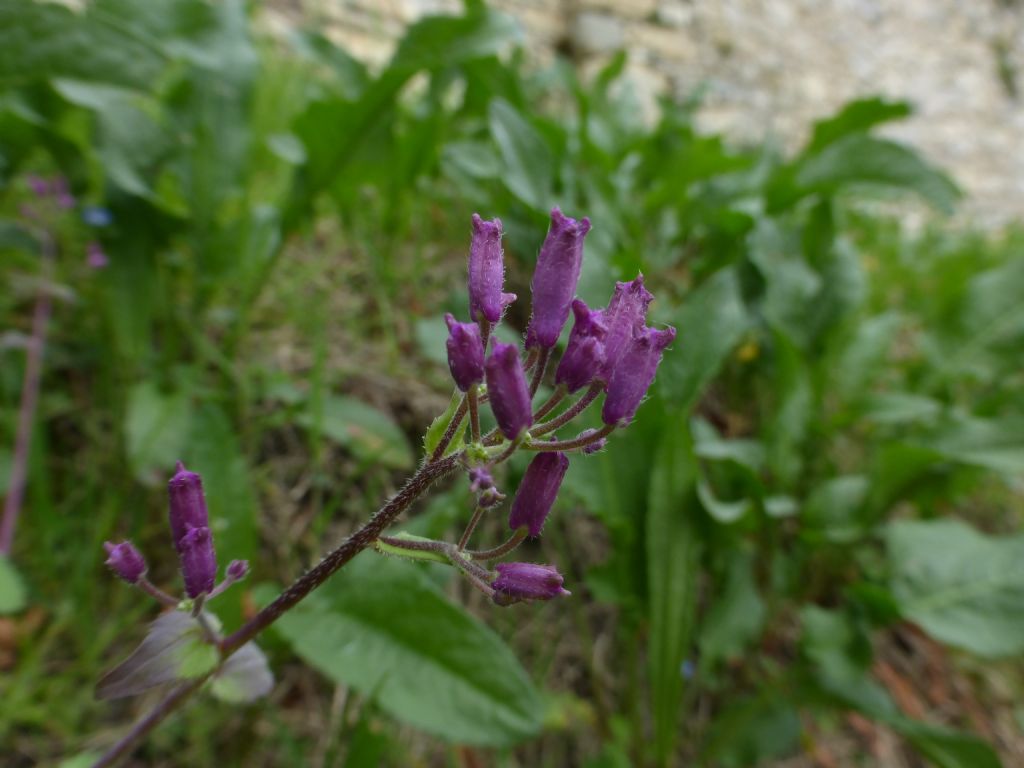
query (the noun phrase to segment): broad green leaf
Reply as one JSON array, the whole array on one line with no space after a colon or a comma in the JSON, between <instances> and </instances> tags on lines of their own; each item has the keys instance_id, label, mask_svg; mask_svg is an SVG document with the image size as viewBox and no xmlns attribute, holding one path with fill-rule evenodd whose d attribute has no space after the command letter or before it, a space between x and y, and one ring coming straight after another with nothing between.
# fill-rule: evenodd
<instances>
[{"instance_id":1,"label":"broad green leaf","mask_svg":"<svg viewBox=\"0 0 1024 768\"><path fill-rule=\"evenodd\" d=\"M129 391L124 426L128 458L137 479L142 483L155 484L165 481L167 472L184 453L191 426L191 404L187 393L182 391L167 393L162 393L155 383L145 381L137 384Z\"/></svg>"},{"instance_id":2,"label":"broad green leaf","mask_svg":"<svg viewBox=\"0 0 1024 768\"><path fill-rule=\"evenodd\" d=\"M996 538L983 534L956 520L896 521L887 526L886 537L891 572L890 586L904 616L919 625L938 640L987 657L1007 656L1024 652L1024 534Z\"/></svg>"},{"instance_id":3,"label":"broad green leaf","mask_svg":"<svg viewBox=\"0 0 1024 768\"><path fill-rule=\"evenodd\" d=\"M870 487L868 478L862 475L841 475L829 478L812 489L804 505L802 517L806 536L819 536L834 542L850 542L864 535L865 529L864 507Z\"/></svg>"},{"instance_id":4,"label":"broad green leaf","mask_svg":"<svg viewBox=\"0 0 1024 768\"><path fill-rule=\"evenodd\" d=\"M19 611L25 606L27 599L26 590L20 575L7 556L0 555L0 615L15 613Z\"/></svg>"},{"instance_id":5,"label":"broad green leaf","mask_svg":"<svg viewBox=\"0 0 1024 768\"><path fill-rule=\"evenodd\" d=\"M1001 768L1002 764L995 750L978 736L940 726L912 721L905 718L897 718L887 722L890 726L904 737L937 768Z\"/></svg>"},{"instance_id":6,"label":"broad green leaf","mask_svg":"<svg viewBox=\"0 0 1024 768\"><path fill-rule=\"evenodd\" d=\"M749 324L748 316L740 294L739 284L734 271L728 268L719 271L691 293L671 317L672 324L680 329L680 336L670 350L666 352L656 384L664 397L685 411L689 411L702 393L704 388L718 371L727 356L742 337Z\"/></svg>"},{"instance_id":7,"label":"broad green leaf","mask_svg":"<svg viewBox=\"0 0 1024 768\"><path fill-rule=\"evenodd\" d=\"M857 184L872 184L903 189L916 193L943 213L950 213L962 194L947 175L925 162L915 150L892 141L877 138L864 134L852 134L836 141L802 163L796 173L796 182L805 191L833 193L844 187Z\"/></svg>"},{"instance_id":8,"label":"broad green leaf","mask_svg":"<svg viewBox=\"0 0 1024 768\"><path fill-rule=\"evenodd\" d=\"M298 655L337 683L351 686L377 701L384 710L407 724L458 743L497 746L513 745L539 732L543 710L537 691L509 648L492 631L443 596L416 565L368 555L374 560L354 563L274 624Z\"/></svg>"},{"instance_id":9,"label":"broad green leaf","mask_svg":"<svg viewBox=\"0 0 1024 768\"><path fill-rule=\"evenodd\" d=\"M695 462L684 416L678 413L666 421L658 446L651 475L646 525L647 581L649 600L648 615L650 623L649 664L654 732L654 749L659 765L667 765L673 753L678 733L678 721L683 685L682 666L690 651L698 595L701 543L697 522L699 508L695 496Z\"/></svg>"},{"instance_id":10,"label":"broad green leaf","mask_svg":"<svg viewBox=\"0 0 1024 768\"><path fill-rule=\"evenodd\" d=\"M101 678L96 687L96 696L101 699L119 698L138 694L157 686L176 680L199 677L214 670L218 662L218 654L215 647L207 642L197 621L186 613L179 611L169 611L159 616L152 624L143 642L128 658Z\"/></svg>"},{"instance_id":11,"label":"broad green leaf","mask_svg":"<svg viewBox=\"0 0 1024 768\"><path fill-rule=\"evenodd\" d=\"M980 467L1013 476L1024 474L1024 420L1018 417L1007 417L998 419L959 418L950 426L937 430L929 436L926 445L932 450L943 456L962 463Z\"/></svg>"},{"instance_id":12,"label":"broad green leaf","mask_svg":"<svg viewBox=\"0 0 1024 768\"><path fill-rule=\"evenodd\" d=\"M504 167L499 177L513 195L526 205L538 211L544 211L552 204L552 177L553 161L550 150L539 132L519 113L509 104L500 98L491 103L488 114L488 123L492 137L504 161Z\"/></svg>"},{"instance_id":13,"label":"broad green leaf","mask_svg":"<svg viewBox=\"0 0 1024 768\"><path fill-rule=\"evenodd\" d=\"M722 585L716 585L707 615L702 620L699 640L700 650L700 665L703 670L712 670L718 661L738 658L761 632L766 614L766 609L755 580L753 571L754 559L748 551L738 549L731 552Z\"/></svg>"},{"instance_id":14,"label":"broad green leaf","mask_svg":"<svg viewBox=\"0 0 1024 768\"><path fill-rule=\"evenodd\" d=\"M902 101L887 101L877 96L850 102L844 106L834 115L815 124L811 140L804 152L807 156L823 149L828 145L845 136L855 133L863 133L879 124L909 117L912 111L910 103Z\"/></svg>"},{"instance_id":15,"label":"broad green leaf","mask_svg":"<svg viewBox=\"0 0 1024 768\"><path fill-rule=\"evenodd\" d=\"M307 428L316 427L322 434L351 451L361 460L378 462L389 467L404 469L413 466L413 457L405 435L389 416L357 399L344 396L330 395L324 399L321 414L317 415L307 411L299 416L298 423Z\"/></svg>"},{"instance_id":16,"label":"broad green leaf","mask_svg":"<svg viewBox=\"0 0 1024 768\"><path fill-rule=\"evenodd\" d=\"M216 698L231 703L248 703L268 694L273 686L274 680L264 654L252 641L244 645L223 664L213 677L210 684L211 691Z\"/></svg>"}]
</instances>

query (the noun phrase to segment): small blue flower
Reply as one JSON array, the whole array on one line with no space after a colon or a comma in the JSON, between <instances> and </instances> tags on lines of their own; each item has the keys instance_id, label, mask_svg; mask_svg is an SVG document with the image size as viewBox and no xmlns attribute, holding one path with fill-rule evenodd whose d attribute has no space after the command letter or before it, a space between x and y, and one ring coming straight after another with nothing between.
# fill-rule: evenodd
<instances>
[{"instance_id":1,"label":"small blue flower","mask_svg":"<svg viewBox=\"0 0 1024 768\"><path fill-rule=\"evenodd\" d=\"M108 226L112 223L112 216L109 210L105 208L97 206L86 206L82 212L82 218L85 223L90 226L100 228Z\"/></svg>"}]
</instances>

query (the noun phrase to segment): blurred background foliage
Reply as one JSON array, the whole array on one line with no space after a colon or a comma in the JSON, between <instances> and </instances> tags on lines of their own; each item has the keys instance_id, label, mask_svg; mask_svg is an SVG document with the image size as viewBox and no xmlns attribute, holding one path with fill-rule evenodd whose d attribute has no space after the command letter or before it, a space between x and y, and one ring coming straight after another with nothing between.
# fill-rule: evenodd
<instances>
[{"instance_id":1,"label":"blurred background foliage","mask_svg":"<svg viewBox=\"0 0 1024 768\"><path fill-rule=\"evenodd\" d=\"M242 709L204 697L156 733L137 757L145 765L827 766L877 764L980 768L1019 764L1024 746L1020 653L1024 648L1024 538L1019 532L1024 445L1021 356L1024 340L1022 232L977 234L942 223L960 197L955 183L912 149L879 136L876 128L910 113L908 104L867 98L816 124L800 151L736 145L693 128L694 104L663 103L656 124L642 123L618 58L586 83L563 61L540 69L524 59L515 22L472 2L461 17L429 17L409 28L387 67L373 72L311 28L277 39L258 32L254 10L239 0L96 0L78 12L58 4L0 0L0 492L6 492L34 301L44 293L55 301L29 464L27 502L8 563L0 559L0 737L5 765L30 765L101 752L151 701L94 702L95 679L139 640L154 610L104 572L101 542L131 536L148 556L156 583L174 584L176 565L164 531L164 483L178 457L205 476L221 559L250 558L257 578L219 606L231 627L367 516L416 463L423 431L448 400L442 312L467 313L464 272L471 212L503 219L510 288L524 297L551 206L592 218L580 296L603 305L614 282L642 270L657 298L652 315L681 332L635 425L597 456L573 460L557 514L529 558L560 564L574 596L559 603L497 610L440 569L364 556L263 638L279 680L270 700ZM410 520L410 530L439 536L468 515L468 491L456 483ZM66 178L76 202L67 209L32 194L31 177ZM927 205L926 226L909 231L894 213ZM511 325L523 328L529 307L523 299L511 311ZM85 257L97 245L107 259L101 268Z\"/></svg>"}]
</instances>

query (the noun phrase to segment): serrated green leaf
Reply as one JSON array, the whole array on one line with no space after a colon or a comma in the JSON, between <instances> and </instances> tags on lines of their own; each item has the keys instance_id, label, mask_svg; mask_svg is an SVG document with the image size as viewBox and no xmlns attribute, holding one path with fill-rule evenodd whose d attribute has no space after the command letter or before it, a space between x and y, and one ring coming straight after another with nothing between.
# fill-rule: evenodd
<instances>
[{"instance_id":1,"label":"serrated green leaf","mask_svg":"<svg viewBox=\"0 0 1024 768\"><path fill-rule=\"evenodd\" d=\"M410 564L368 555L373 560L354 563L283 617L274 627L301 657L336 682L351 686L376 700L383 709L401 721L457 743L508 747L538 733L544 712L538 693L511 651L496 634L439 593L421 569Z\"/></svg>"},{"instance_id":2,"label":"serrated green leaf","mask_svg":"<svg viewBox=\"0 0 1024 768\"><path fill-rule=\"evenodd\" d=\"M20 575L7 556L0 555L0 615L15 613L19 611L25 606L27 598L25 587Z\"/></svg>"}]
</instances>

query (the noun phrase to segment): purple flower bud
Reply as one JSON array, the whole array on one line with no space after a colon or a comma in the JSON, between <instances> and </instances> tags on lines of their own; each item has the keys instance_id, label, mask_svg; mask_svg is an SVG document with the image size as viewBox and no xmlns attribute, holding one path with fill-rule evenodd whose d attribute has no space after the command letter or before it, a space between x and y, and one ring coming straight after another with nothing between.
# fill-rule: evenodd
<instances>
[{"instance_id":1,"label":"purple flower bud","mask_svg":"<svg viewBox=\"0 0 1024 768\"><path fill-rule=\"evenodd\" d=\"M511 563L501 563L496 566L498 575L491 585L496 591L495 602L505 604L519 600L547 600L571 593L563 588L563 579L554 566L515 562Z\"/></svg>"},{"instance_id":2,"label":"purple flower bud","mask_svg":"<svg viewBox=\"0 0 1024 768\"><path fill-rule=\"evenodd\" d=\"M474 493L479 493L494 487L494 482L493 477L490 472L486 467L471 467L468 472L470 483L470 490Z\"/></svg>"},{"instance_id":3,"label":"purple flower bud","mask_svg":"<svg viewBox=\"0 0 1024 768\"><path fill-rule=\"evenodd\" d=\"M249 573L249 563L245 560L232 560L228 565L226 571L226 578L232 581L238 581L243 579Z\"/></svg>"},{"instance_id":4,"label":"purple flower bud","mask_svg":"<svg viewBox=\"0 0 1024 768\"><path fill-rule=\"evenodd\" d=\"M532 423L531 399L525 375L517 348L513 345L495 341L492 352L485 364L486 379L490 404L498 425L505 437L511 440L520 436Z\"/></svg>"},{"instance_id":5,"label":"purple flower bud","mask_svg":"<svg viewBox=\"0 0 1024 768\"><path fill-rule=\"evenodd\" d=\"M602 419L606 425L620 425L629 424L654 378L664 350L675 339L676 331L672 326L662 330L643 328L636 332L612 373L602 411Z\"/></svg>"},{"instance_id":6,"label":"purple flower bud","mask_svg":"<svg viewBox=\"0 0 1024 768\"><path fill-rule=\"evenodd\" d=\"M90 268L98 270L107 267L109 263L108 258L98 242L92 241L87 244L87 263Z\"/></svg>"},{"instance_id":7,"label":"purple flower bud","mask_svg":"<svg viewBox=\"0 0 1024 768\"><path fill-rule=\"evenodd\" d=\"M105 561L115 574L130 584L136 584L148 569L146 563L140 552L129 542L125 541L115 545L108 541L103 544L109 558Z\"/></svg>"},{"instance_id":8,"label":"purple flower bud","mask_svg":"<svg viewBox=\"0 0 1024 768\"><path fill-rule=\"evenodd\" d=\"M194 598L213 589L217 571L216 558L211 532L208 527L191 527L179 542L179 561L188 597Z\"/></svg>"},{"instance_id":9,"label":"purple flower bud","mask_svg":"<svg viewBox=\"0 0 1024 768\"><path fill-rule=\"evenodd\" d=\"M604 449L607 444L607 438L602 438L595 441L584 446L582 450L584 454L589 455L596 453ZM595 434L599 430L593 429L588 429L579 434L579 438L586 438Z\"/></svg>"},{"instance_id":10,"label":"purple flower bud","mask_svg":"<svg viewBox=\"0 0 1024 768\"><path fill-rule=\"evenodd\" d=\"M591 226L588 218L577 220L565 217L557 207L551 210L551 224L545 240L541 247L531 285L532 297L532 315L526 334L526 347L552 348L556 343L567 319L581 271L584 239Z\"/></svg>"},{"instance_id":11,"label":"purple flower bud","mask_svg":"<svg viewBox=\"0 0 1024 768\"><path fill-rule=\"evenodd\" d=\"M450 313L444 316L449 329L449 337L447 341L447 348L449 368L458 388L464 392L484 379L484 351L479 326L474 323L458 323Z\"/></svg>"},{"instance_id":12,"label":"purple flower bud","mask_svg":"<svg viewBox=\"0 0 1024 768\"><path fill-rule=\"evenodd\" d=\"M509 518L509 527L514 530L526 525L531 536L535 537L539 535L556 498L561 484L569 465L569 458L561 452L541 452L534 457L528 466L511 507Z\"/></svg>"},{"instance_id":13,"label":"purple flower bud","mask_svg":"<svg viewBox=\"0 0 1024 768\"><path fill-rule=\"evenodd\" d=\"M179 461L176 466L176 473L168 483L169 501L169 519L173 542L177 550L181 552L181 541L190 528L207 528L209 523L208 515L200 474L187 471L183 463Z\"/></svg>"},{"instance_id":14,"label":"purple flower bud","mask_svg":"<svg viewBox=\"0 0 1024 768\"><path fill-rule=\"evenodd\" d=\"M503 293L504 272L503 255L501 244L502 226L500 219L485 221L477 214L472 215L473 235L471 243L468 269L469 275L470 317L476 321L481 316L493 324L499 321L506 306L516 299L515 294Z\"/></svg>"},{"instance_id":15,"label":"purple flower bud","mask_svg":"<svg viewBox=\"0 0 1024 768\"><path fill-rule=\"evenodd\" d=\"M505 499L505 495L494 488L489 488L482 491L478 497L477 504L482 508L490 508L495 506Z\"/></svg>"},{"instance_id":16,"label":"purple flower bud","mask_svg":"<svg viewBox=\"0 0 1024 768\"><path fill-rule=\"evenodd\" d=\"M556 371L555 380L556 384L564 384L570 393L575 392L590 383L598 373L604 361L605 348L604 343L607 328L602 319L603 312L599 310L590 310L582 300L574 299L572 306L575 320L566 349Z\"/></svg>"},{"instance_id":17,"label":"purple flower bud","mask_svg":"<svg viewBox=\"0 0 1024 768\"><path fill-rule=\"evenodd\" d=\"M642 274L638 274L637 278L628 283L618 282L608 306L602 313L602 319L607 329L604 340L605 358L599 377L607 383L637 329L642 328L645 320L648 306L653 299L653 295L644 288Z\"/></svg>"},{"instance_id":18,"label":"purple flower bud","mask_svg":"<svg viewBox=\"0 0 1024 768\"><path fill-rule=\"evenodd\" d=\"M76 203L76 199L70 192L66 178L59 176L52 181L52 188L58 207L66 209L73 208Z\"/></svg>"}]
</instances>

